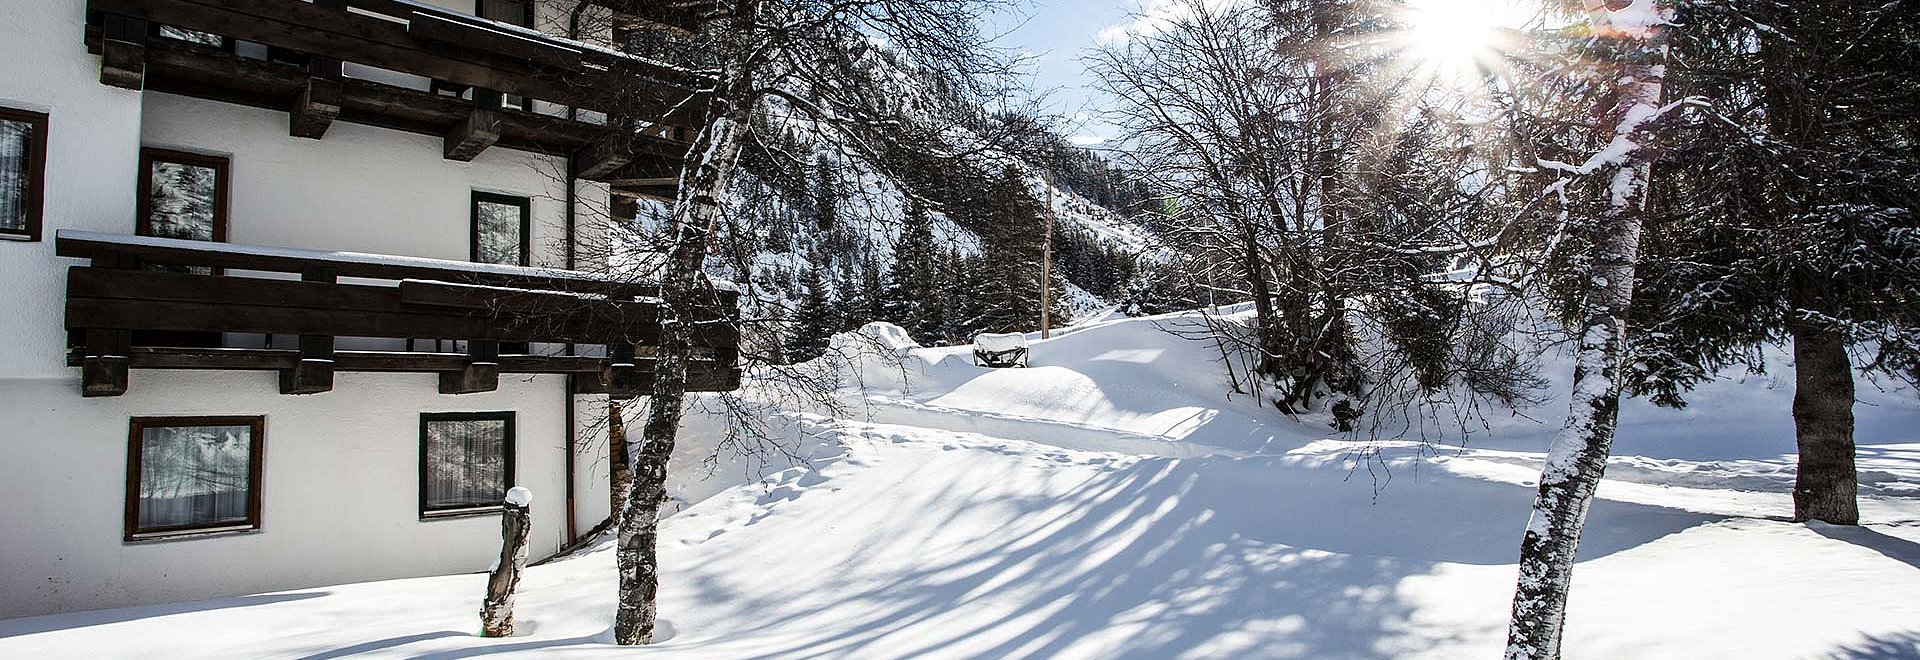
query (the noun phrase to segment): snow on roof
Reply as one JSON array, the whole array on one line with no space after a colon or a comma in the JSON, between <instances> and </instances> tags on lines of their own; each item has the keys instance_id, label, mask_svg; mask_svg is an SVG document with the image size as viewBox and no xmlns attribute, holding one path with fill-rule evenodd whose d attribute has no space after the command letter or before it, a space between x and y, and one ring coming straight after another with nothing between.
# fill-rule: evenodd
<instances>
[{"instance_id":1,"label":"snow on roof","mask_svg":"<svg viewBox=\"0 0 1920 660\"><path fill-rule=\"evenodd\" d=\"M452 270L491 275L552 278L588 281L605 281L609 279L592 273L561 269L471 262L407 256L224 243L63 229L56 231L56 240L88 241L121 245L202 251L237 255L325 260L355 264Z\"/></svg>"},{"instance_id":2,"label":"snow on roof","mask_svg":"<svg viewBox=\"0 0 1920 660\"><path fill-rule=\"evenodd\" d=\"M974 338L973 345L976 350L995 353L1024 348L1028 346L1025 334L1021 333L981 333Z\"/></svg>"}]
</instances>

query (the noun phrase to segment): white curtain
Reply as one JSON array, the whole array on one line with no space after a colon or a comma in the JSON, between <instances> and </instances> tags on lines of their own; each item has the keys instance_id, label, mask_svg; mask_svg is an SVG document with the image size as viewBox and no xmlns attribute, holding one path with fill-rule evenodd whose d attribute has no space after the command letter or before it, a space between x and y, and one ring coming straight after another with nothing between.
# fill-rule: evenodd
<instances>
[{"instance_id":1,"label":"white curtain","mask_svg":"<svg viewBox=\"0 0 1920 660\"><path fill-rule=\"evenodd\" d=\"M194 426L190 427L147 427L142 429L140 498L138 522L141 528L244 522L248 517L252 430L250 426Z\"/></svg>"},{"instance_id":2,"label":"white curtain","mask_svg":"<svg viewBox=\"0 0 1920 660\"><path fill-rule=\"evenodd\" d=\"M503 419L487 420L429 420L426 427L427 477L427 507L432 509L499 505L506 489L505 460L506 423Z\"/></svg>"},{"instance_id":3,"label":"white curtain","mask_svg":"<svg viewBox=\"0 0 1920 660\"><path fill-rule=\"evenodd\" d=\"M0 119L0 230L25 231L27 222L28 162L33 126L25 122Z\"/></svg>"}]
</instances>

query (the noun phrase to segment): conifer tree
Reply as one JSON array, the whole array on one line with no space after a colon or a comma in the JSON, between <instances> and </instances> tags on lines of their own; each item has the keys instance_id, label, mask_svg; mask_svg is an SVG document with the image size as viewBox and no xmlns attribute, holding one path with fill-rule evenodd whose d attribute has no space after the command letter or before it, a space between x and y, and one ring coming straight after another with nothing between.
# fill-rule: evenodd
<instances>
[{"instance_id":1,"label":"conifer tree","mask_svg":"<svg viewBox=\"0 0 1920 660\"><path fill-rule=\"evenodd\" d=\"M1044 236L1041 225L1042 212L1019 170L1009 165L990 184L982 201L980 231L984 254L970 284L981 308L974 324L976 331L995 332L1027 331L1037 327L1040 315L1041 252Z\"/></svg>"},{"instance_id":2,"label":"conifer tree","mask_svg":"<svg viewBox=\"0 0 1920 660\"><path fill-rule=\"evenodd\" d=\"M1859 520L1853 434L1854 367L1915 380L1920 354L1920 254L1912 238L1920 201L1920 75L1920 4L1837 0L1763 1L1682 3L1673 76L1683 95L1698 98L1676 125L1671 169L1678 184L1657 199L1665 220L1651 224L1646 267L1635 299L1634 322L1647 327L1636 339L1635 389L1666 405L1684 405L1683 392L1728 366L1765 367L1762 345L1788 339L1793 347L1796 387L1793 412L1799 449L1794 518L1852 525Z\"/></svg>"},{"instance_id":3,"label":"conifer tree","mask_svg":"<svg viewBox=\"0 0 1920 660\"><path fill-rule=\"evenodd\" d=\"M825 276L824 258L815 258L802 273L801 285L803 298L793 320L793 333L784 353L793 361L804 361L824 354L829 338L838 328Z\"/></svg>"},{"instance_id":4,"label":"conifer tree","mask_svg":"<svg viewBox=\"0 0 1920 660\"><path fill-rule=\"evenodd\" d=\"M931 217L919 200L910 200L906 210L901 236L895 247L895 259L891 265L888 280L886 313L890 319L904 327L914 337L923 343L941 340L946 334L945 303L941 285L941 257L934 243Z\"/></svg>"}]
</instances>

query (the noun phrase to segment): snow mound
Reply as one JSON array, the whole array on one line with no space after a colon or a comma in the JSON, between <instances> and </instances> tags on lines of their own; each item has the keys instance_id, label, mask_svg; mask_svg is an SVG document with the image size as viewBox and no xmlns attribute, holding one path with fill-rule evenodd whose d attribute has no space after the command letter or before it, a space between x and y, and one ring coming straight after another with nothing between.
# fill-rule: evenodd
<instances>
[{"instance_id":1,"label":"snow mound","mask_svg":"<svg viewBox=\"0 0 1920 660\"><path fill-rule=\"evenodd\" d=\"M972 345L974 350L992 353L996 353L1026 348L1028 344L1025 334L1019 333L983 333L974 337Z\"/></svg>"},{"instance_id":2,"label":"snow mound","mask_svg":"<svg viewBox=\"0 0 1920 660\"><path fill-rule=\"evenodd\" d=\"M798 411L774 412L766 422L797 439L792 463L766 457L751 478L734 463L712 473L696 469L719 434L713 415L691 414L671 472L684 509L661 523L661 614L673 621L666 638L643 650L607 645L616 581L612 546L527 569L515 610L528 635L502 640L471 635L485 574L421 578L0 622L0 657L553 657L1156 658L1445 658L1498 656L1503 646L1518 546L1559 402L1497 424L1471 448L1439 447L1410 438L1364 441L1334 436L1319 420L1293 420L1233 391L1213 344L1172 334L1198 320L1181 314L1089 324L1037 341L1032 369L995 371L968 364L969 347L917 347L895 326L875 323L835 339L839 357L810 364L844 371L840 418ZM1920 408L1908 394L1863 392L1857 436L1862 465L1861 528L1790 523L1792 432L1790 366L1767 378L1732 378L1708 385L1685 412L1626 405L1617 453L1588 517L1564 640L1568 657L1675 658L1920 657L1920 492L1899 485L1920 482Z\"/></svg>"},{"instance_id":3,"label":"snow mound","mask_svg":"<svg viewBox=\"0 0 1920 660\"><path fill-rule=\"evenodd\" d=\"M507 491L504 498L506 504L516 507L526 507L530 505L533 500L533 494L531 490L527 488L519 486L515 486Z\"/></svg>"}]
</instances>

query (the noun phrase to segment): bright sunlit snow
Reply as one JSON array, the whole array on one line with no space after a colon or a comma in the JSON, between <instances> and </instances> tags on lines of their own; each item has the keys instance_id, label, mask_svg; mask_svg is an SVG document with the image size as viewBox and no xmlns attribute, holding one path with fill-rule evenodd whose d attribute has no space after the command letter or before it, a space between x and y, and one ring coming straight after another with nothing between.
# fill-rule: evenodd
<instances>
[{"instance_id":1,"label":"bright sunlit snow","mask_svg":"<svg viewBox=\"0 0 1920 660\"><path fill-rule=\"evenodd\" d=\"M1227 392L1210 345L1165 333L1193 315L1100 322L1032 340L1033 368L992 370L971 366L967 347L917 349L892 325L868 325L868 341L836 340L861 357L840 370L848 400L867 402L853 421L794 411L773 420L807 460L745 481L740 464L723 463L711 477L697 468L714 419L692 419L674 491L698 502L664 523L663 640L643 649L609 645L614 578L611 546L527 570L517 608L522 635L507 640L478 638L476 612L486 578L482 573L370 583L0 622L0 657L177 658L473 657L490 656L769 658L773 657L1426 658L1495 657L1502 646L1519 536L1560 402L1532 411L1546 423L1505 416L1467 449L1329 439L1322 420L1293 422ZM1913 657L1920 603L1920 410L1908 392L1861 390L1861 528L1785 522L1792 482L1791 367L1783 362L1771 375L1736 377L1706 386L1685 413L1628 405L1616 453L1588 524L1568 623L1571 658Z\"/></svg>"}]
</instances>

